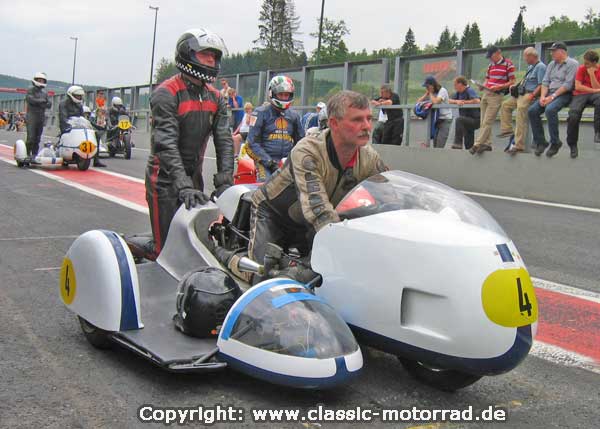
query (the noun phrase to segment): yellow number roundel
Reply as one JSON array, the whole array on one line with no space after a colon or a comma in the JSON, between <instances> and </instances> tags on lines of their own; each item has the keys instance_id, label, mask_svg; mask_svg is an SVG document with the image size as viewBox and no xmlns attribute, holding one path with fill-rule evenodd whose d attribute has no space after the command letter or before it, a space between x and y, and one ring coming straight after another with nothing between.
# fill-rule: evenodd
<instances>
[{"instance_id":1,"label":"yellow number roundel","mask_svg":"<svg viewBox=\"0 0 600 429\"><path fill-rule=\"evenodd\" d=\"M73 301L75 297L76 293L76 280L75 273L72 262L69 258L64 258L60 274L60 289L61 297L63 301L66 305L70 305Z\"/></svg>"},{"instance_id":2,"label":"yellow number roundel","mask_svg":"<svg viewBox=\"0 0 600 429\"><path fill-rule=\"evenodd\" d=\"M534 323L538 318L538 306L532 282L528 272L523 268L517 269L504 269L498 270L489 275L484 282L482 289L482 302L484 310L488 318L493 322L499 325L507 327L519 327L528 325Z\"/></svg>"}]
</instances>

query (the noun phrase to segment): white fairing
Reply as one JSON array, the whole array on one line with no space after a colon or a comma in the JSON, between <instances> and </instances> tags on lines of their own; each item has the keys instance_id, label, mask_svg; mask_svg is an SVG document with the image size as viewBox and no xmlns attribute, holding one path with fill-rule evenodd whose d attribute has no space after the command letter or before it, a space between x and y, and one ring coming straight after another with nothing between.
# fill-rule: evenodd
<instances>
[{"instance_id":1,"label":"white fairing","mask_svg":"<svg viewBox=\"0 0 600 429\"><path fill-rule=\"evenodd\" d=\"M178 281L191 269L203 266L210 266L222 268L218 261L199 238L198 233L208 238L208 226L218 218L218 208L210 202L203 206L198 206L188 210L182 204L171 221L166 242L157 259L158 263Z\"/></svg>"},{"instance_id":2,"label":"white fairing","mask_svg":"<svg viewBox=\"0 0 600 429\"><path fill-rule=\"evenodd\" d=\"M56 155L67 161L73 160L73 154L77 154L80 158L87 159L93 158L97 151L98 144L94 130L89 122L85 118L79 117L77 118L73 117L69 119L69 123L73 127L70 132L62 134L60 138ZM92 151L84 152L80 149L80 145L85 142L92 142L96 148Z\"/></svg>"},{"instance_id":3,"label":"white fairing","mask_svg":"<svg viewBox=\"0 0 600 429\"><path fill-rule=\"evenodd\" d=\"M225 190L218 199L216 203L224 217L228 220L232 221L238 208L239 202L242 195L258 188L258 185L249 185L242 184L238 185L232 186Z\"/></svg>"},{"instance_id":4,"label":"white fairing","mask_svg":"<svg viewBox=\"0 0 600 429\"><path fill-rule=\"evenodd\" d=\"M386 212L329 225L318 232L315 238L311 260L313 269L323 275L323 285L315 291L335 307L347 323L398 341L435 352L458 357L489 358L500 356L511 348L515 340L515 329L494 324L486 315L482 305L482 285L488 276L499 269L525 267L514 245L502 234L462 222L448 213L435 213L422 210L400 210ZM507 244L516 262L504 263L495 251L496 244Z\"/></svg>"},{"instance_id":5,"label":"white fairing","mask_svg":"<svg viewBox=\"0 0 600 429\"><path fill-rule=\"evenodd\" d=\"M73 243L67 253L63 265L63 272L68 259L75 274L70 277L70 287L74 295L70 304L66 302L62 293L63 284L65 277L61 274L61 295L66 306L72 311L97 327L107 331L116 331L142 328L139 287L138 278L135 263L127 245L119 235L111 231L92 230L80 235Z\"/></svg>"},{"instance_id":6,"label":"white fairing","mask_svg":"<svg viewBox=\"0 0 600 429\"><path fill-rule=\"evenodd\" d=\"M14 155L14 159L17 161L22 161L27 158L27 151L25 142L20 139L15 142L15 144L13 149Z\"/></svg>"}]
</instances>

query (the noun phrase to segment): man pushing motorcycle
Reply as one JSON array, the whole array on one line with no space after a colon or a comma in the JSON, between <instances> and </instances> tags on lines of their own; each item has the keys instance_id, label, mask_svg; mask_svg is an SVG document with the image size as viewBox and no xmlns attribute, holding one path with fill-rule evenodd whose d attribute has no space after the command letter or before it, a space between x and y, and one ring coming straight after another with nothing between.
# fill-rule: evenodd
<instances>
[{"instance_id":1,"label":"man pushing motorcycle","mask_svg":"<svg viewBox=\"0 0 600 429\"><path fill-rule=\"evenodd\" d=\"M308 254L315 234L328 224L341 221L334 208L355 185L371 176L388 170L378 153L368 144L371 130L371 114L368 97L352 91L342 91L332 96L327 105L329 129L305 137L292 149L284 167L253 193L250 227L249 257L260 264L264 262L267 244L274 243L284 248L295 247L303 254ZM237 254L219 248L215 253L222 262L228 264L232 271L237 272Z\"/></svg>"},{"instance_id":2,"label":"man pushing motorcycle","mask_svg":"<svg viewBox=\"0 0 600 429\"><path fill-rule=\"evenodd\" d=\"M213 182L217 196L233 183L234 162L232 137L228 125L227 106L219 91L212 86L220 69L221 56L227 50L221 37L208 30L201 28L186 31L179 39L176 46L175 63L181 73L168 79L153 91L150 102L152 113L151 152L148 160L145 177L146 199L148 203L154 243L154 255L158 255L165 244L170 223L177 209L183 202L187 209L207 202L209 198L204 193L204 183L202 175L202 167L208 139L212 135L216 151L217 172L214 176Z\"/></svg>"}]
</instances>

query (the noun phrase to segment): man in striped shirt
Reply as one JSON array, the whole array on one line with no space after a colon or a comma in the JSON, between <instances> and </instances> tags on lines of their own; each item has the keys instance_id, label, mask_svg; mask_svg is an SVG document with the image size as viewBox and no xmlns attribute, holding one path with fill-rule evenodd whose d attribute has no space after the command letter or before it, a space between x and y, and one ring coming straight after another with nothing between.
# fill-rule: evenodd
<instances>
[{"instance_id":1,"label":"man in striped shirt","mask_svg":"<svg viewBox=\"0 0 600 429\"><path fill-rule=\"evenodd\" d=\"M515 68L510 59L504 57L500 49L495 46L491 46L487 51L486 58L490 58L490 63L487 70L485 82L480 88L484 93L481 99L480 112L481 110L480 129L476 143L470 149L470 154L481 153L492 150L491 139L492 127L496 119L497 114L500 109L504 95L507 93L509 87L515 83Z\"/></svg>"}]
</instances>

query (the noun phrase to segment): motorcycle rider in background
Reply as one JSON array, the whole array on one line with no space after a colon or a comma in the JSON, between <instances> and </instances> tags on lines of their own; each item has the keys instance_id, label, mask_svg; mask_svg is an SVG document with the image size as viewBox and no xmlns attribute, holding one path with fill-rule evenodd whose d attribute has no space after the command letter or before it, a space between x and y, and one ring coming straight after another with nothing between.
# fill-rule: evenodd
<instances>
[{"instance_id":1,"label":"motorcycle rider in background","mask_svg":"<svg viewBox=\"0 0 600 429\"><path fill-rule=\"evenodd\" d=\"M278 169L280 160L287 157L293 146L304 137L304 130L301 124L300 114L290 108L293 102L295 89L292 79L286 76L279 75L272 78L269 85L268 94L270 104L259 107L254 111L251 120L251 126L247 139L249 148L248 153L256 163L258 181L265 181L274 172Z\"/></svg>"},{"instance_id":2,"label":"motorcycle rider in background","mask_svg":"<svg viewBox=\"0 0 600 429\"><path fill-rule=\"evenodd\" d=\"M170 223L179 206L183 203L187 209L208 202L209 198L204 193L204 181L202 175L202 167L209 138L212 134L216 152L217 174L214 175L213 182L217 197L233 183L234 156L231 133L228 125L227 104L219 91L212 86L220 69L221 58L227 48L220 36L206 29L200 28L186 31L176 43L175 64L181 73L164 81L152 93L150 102L152 114L151 149L145 175L146 193L154 241L153 252L157 256L165 244ZM142 248L149 251L147 242Z\"/></svg>"},{"instance_id":3,"label":"motorcycle rider in background","mask_svg":"<svg viewBox=\"0 0 600 429\"><path fill-rule=\"evenodd\" d=\"M26 119L27 135L26 144L27 152L31 159L31 164L37 164L35 158L39 150L39 145L45 123L45 110L52 106L45 88L47 84L47 78L45 73L39 72L34 75L32 82L33 86L27 91L26 99L27 109Z\"/></svg>"},{"instance_id":4,"label":"motorcycle rider in background","mask_svg":"<svg viewBox=\"0 0 600 429\"><path fill-rule=\"evenodd\" d=\"M118 130L117 126L119 121L119 116L124 115L129 115L120 97L114 96L111 102L111 106L108 113L107 124L107 141L110 141L115 138L118 134Z\"/></svg>"},{"instance_id":5,"label":"motorcycle rider in background","mask_svg":"<svg viewBox=\"0 0 600 429\"><path fill-rule=\"evenodd\" d=\"M70 117L79 117L83 116L83 101L85 93L82 87L74 85L67 89L67 96L59 105L59 125L61 134L68 133L71 129L71 125L67 124Z\"/></svg>"}]
</instances>

